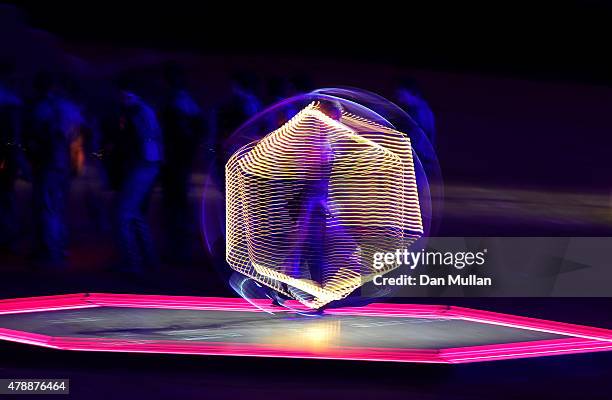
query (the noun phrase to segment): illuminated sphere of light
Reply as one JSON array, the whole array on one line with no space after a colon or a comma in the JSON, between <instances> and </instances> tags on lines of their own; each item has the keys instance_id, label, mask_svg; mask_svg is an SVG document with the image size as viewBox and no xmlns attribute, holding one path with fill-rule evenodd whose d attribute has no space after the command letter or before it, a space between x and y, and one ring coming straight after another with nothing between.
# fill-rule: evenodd
<instances>
[{"instance_id":1,"label":"illuminated sphere of light","mask_svg":"<svg viewBox=\"0 0 612 400\"><path fill-rule=\"evenodd\" d=\"M374 277L392 271L397 265L387 264L381 269L374 268L372 261L375 253L405 248L424 234L424 220L415 166L419 165L409 135L372 117L376 113L359 113L360 108L321 98L315 98L306 104L301 104L284 123L263 133L261 137L246 144L235 150L225 166L226 232L226 261L232 269L311 308L317 308L344 298Z\"/></svg>"}]
</instances>

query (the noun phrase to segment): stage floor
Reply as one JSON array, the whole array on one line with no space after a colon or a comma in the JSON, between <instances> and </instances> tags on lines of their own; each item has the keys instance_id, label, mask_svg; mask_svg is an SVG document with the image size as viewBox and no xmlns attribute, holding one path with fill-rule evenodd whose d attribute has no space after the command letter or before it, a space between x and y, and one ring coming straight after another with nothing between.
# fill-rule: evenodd
<instances>
[{"instance_id":1,"label":"stage floor","mask_svg":"<svg viewBox=\"0 0 612 400\"><path fill-rule=\"evenodd\" d=\"M612 350L612 330L601 329L448 306L373 304L364 307L332 309L318 316L304 315L276 307L265 301L257 301L255 305L239 299L107 294L76 294L0 301L0 339L65 350L135 352L336 359L441 363L456 363Z\"/></svg>"}]
</instances>

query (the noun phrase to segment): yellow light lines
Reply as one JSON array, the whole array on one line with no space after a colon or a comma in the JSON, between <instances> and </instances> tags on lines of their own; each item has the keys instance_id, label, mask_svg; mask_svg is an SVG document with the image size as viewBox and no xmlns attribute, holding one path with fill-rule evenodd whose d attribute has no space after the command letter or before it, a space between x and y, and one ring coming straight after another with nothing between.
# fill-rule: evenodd
<instances>
[{"instance_id":1,"label":"yellow light lines","mask_svg":"<svg viewBox=\"0 0 612 400\"><path fill-rule=\"evenodd\" d=\"M226 259L233 269L314 308L345 297L375 275L391 271L396 266L390 266L385 270L375 270L372 265L373 253L407 246L423 234L423 229L410 140L402 133L344 111L338 121L328 117L317 102L313 102L282 126L259 140L240 148L226 164L226 216L227 230Z\"/></svg>"}]
</instances>

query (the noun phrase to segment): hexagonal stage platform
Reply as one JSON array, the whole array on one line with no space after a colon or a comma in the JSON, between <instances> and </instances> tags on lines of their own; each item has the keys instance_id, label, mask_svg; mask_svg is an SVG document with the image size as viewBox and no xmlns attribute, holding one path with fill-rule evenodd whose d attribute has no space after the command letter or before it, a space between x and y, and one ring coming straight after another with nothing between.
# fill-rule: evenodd
<instances>
[{"instance_id":1,"label":"hexagonal stage platform","mask_svg":"<svg viewBox=\"0 0 612 400\"><path fill-rule=\"evenodd\" d=\"M0 339L57 349L84 351L161 353L236 356L332 359L434 363L461 363L612 350L612 330L603 329L450 306L394 304L372 304L361 307L330 309L320 316L307 315L274 306L268 301L259 300L252 303L236 298L218 298L87 293L81 294L0 300Z\"/></svg>"}]
</instances>

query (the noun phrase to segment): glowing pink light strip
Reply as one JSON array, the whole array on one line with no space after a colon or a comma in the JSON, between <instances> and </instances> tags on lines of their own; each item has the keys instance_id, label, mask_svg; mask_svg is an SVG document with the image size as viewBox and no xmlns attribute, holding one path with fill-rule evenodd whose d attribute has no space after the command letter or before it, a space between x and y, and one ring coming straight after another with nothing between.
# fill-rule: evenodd
<instances>
[{"instance_id":1,"label":"glowing pink light strip","mask_svg":"<svg viewBox=\"0 0 612 400\"><path fill-rule=\"evenodd\" d=\"M604 329L450 306L389 304L371 304L363 307L332 309L325 312L334 315L343 315L445 319L455 319L560 334L572 337L561 339L440 349L436 350L340 347L312 351L285 346L277 346L231 343L185 343L178 341L138 341L115 339L55 337L0 328L0 339L14 342L65 350L116 352L158 353L266 357L329 359L432 363L462 363L612 350L612 331ZM278 313L279 309L267 300L256 300L254 305L240 298L217 298L203 297L90 293L81 294L0 300L0 314L12 314L96 307L122 307L261 312L260 308ZM291 302L296 307L299 302Z\"/></svg>"},{"instance_id":2,"label":"glowing pink light strip","mask_svg":"<svg viewBox=\"0 0 612 400\"><path fill-rule=\"evenodd\" d=\"M571 354L612 350L612 342L608 342L599 340L592 340L581 338L569 338L567 339L545 340L541 341L474 346L473 347L451 348L440 350L440 357L451 363L463 363L481 361L487 361L544 356L551 355Z\"/></svg>"},{"instance_id":3,"label":"glowing pink light strip","mask_svg":"<svg viewBox=\"0 0 612 400\"><path fill-rule=\"evenodd\" d=\"M87 302L88 294L71 294L65 295L45 296L24 298L0 300L0 314L6 314L47 311L96 307L97 305Z\"/></svg>"}]
</instances>

